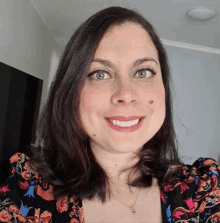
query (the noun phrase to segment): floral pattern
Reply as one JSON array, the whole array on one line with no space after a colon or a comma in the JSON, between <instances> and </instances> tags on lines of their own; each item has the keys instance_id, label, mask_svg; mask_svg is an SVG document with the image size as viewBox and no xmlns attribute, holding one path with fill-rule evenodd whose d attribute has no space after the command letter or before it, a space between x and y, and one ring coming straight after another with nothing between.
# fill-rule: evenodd
<instances>
[{"instance_id":1,"label":"floral pattern","mask_svg":"<svg viewBox=\"0 0 220 223\"><path fill-rule=\"evenodd\" d=\"M29 163L29 159L24 153L15 153L10 159L12 169L11 174L5 184L0 186L0 222L46 223L57 222L84 223L82 201L77 197L65 197L56 201L53 199L53 186L43 181L37 172L30 169ZM180 165L180 176L171 179L167 182L163 182L163 186L161 190L161 206L163 219L163 223L215 223L220 222L220 166L213 158L200 158L191 165Z\"/></svg>"},{"instance_id":2,"label":"floral pattern","mask_svg":"<svg viewBox=\"0 0 220 223\"><path fill-rule=\"evenodd\" d=\"M172 182L164 182L164 189L161 193L161 197L163 210L163 222L170 223L176 222L181 223L204 223L215 223L220 222L220 175L219 177L220 168L219 164L215 160L211 158L200 158L195 161L193 165L189 168L186 166L182 166L182 172L181 177Z\"/></svg>"},{"instance_id":3,"label":"floral pattern","mask_svg":"<svg viewBox=\"0 0 220 223\"><path fill-rule=\"evenodd\" d=\"M10 162L12 166L12 170L10 176L5 184L0 187L0 222L18 222L16 223L25 222L36 223L67 222L83 223L83 214L82 203L79 198L73 197L65 197L56 201L54 200L53 193L53 186L48 184L47 182L44 182L37 172L32 170L29 165L29 157L22 153L16 153L10 158Z\"/></svg>"}]
</instances>

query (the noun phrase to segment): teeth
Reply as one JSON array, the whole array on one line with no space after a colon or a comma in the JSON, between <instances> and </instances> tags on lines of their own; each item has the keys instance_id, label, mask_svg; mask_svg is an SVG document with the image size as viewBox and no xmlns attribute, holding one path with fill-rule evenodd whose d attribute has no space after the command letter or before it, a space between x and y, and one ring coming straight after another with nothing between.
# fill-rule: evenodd
<instances>
[{"instance_id":1,"label":"teeth","mask_svg":"<svg viewBox=\"0 0 220 223\"><path fill-rule=\"evenodd\" d=\"M108 121L115 125L117 126L126 127L130 127L135 125L139 123L140 119L137 119L132 121L126 122L115 120L110 120Z\"/></svg>"}]
</instances>

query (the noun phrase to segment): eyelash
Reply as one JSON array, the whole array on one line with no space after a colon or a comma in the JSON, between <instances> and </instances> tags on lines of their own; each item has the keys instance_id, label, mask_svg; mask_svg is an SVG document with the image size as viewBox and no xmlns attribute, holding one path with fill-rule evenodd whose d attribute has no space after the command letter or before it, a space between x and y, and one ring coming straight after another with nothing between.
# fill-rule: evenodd
<instances>
[{"instance_id":1,"label":"eyelash","mask_svg":"<svg viewBox=\"0 0 220 223\"><path fill-rule=\"evenodd\" d=\"M149 71L154 75L156 75L156 71L151 68L144 68L139 70L134 74L141 73L143 71L147 71L145 70ZM89 77L95 74L96 73L101 72L109 74L110 73L104 70L96 70L92 72L87 75ZM96 79L99 80L104 80L102 79ZM141 79L145 79L147 78L143 78Z\"/></svg>"}]
</instances>

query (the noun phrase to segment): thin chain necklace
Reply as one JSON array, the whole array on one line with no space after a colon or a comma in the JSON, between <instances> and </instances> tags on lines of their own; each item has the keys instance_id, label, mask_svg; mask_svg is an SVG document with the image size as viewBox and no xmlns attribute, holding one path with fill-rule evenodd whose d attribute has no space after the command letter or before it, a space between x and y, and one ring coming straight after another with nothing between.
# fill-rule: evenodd
<instances>
[{"instance_id":1,"label":"thin chain necklace","mask_svg":"<svg viewBox=\"0 0 220 223\"><path fill-rule=\"evenodd\" d=\"M140 188L134 203L132 206L129 206L120 201L117 197L118 196L114 196L120 203L127 207L131 210L132 214L136 214L136 211L135 206L136 202L141 190L141 188ZM116 189L117 189L114 184L113 184ZM149 191L149 188L148 189Z\"/></svg>"},{"instance_id":2,"label":"thin chain necklace","mask_svg":"<svg viewBox=\"0 0 220 223\"><path fill-rule=\"evenodd\" d=\"M141 190L141 188L140 188L137 196L133 205L131 206L129 206L120 201L116 196L116 198L119 202L131 209L132 214L136 214L135 206L136 202Z\"/></svg>"}]
</instances>

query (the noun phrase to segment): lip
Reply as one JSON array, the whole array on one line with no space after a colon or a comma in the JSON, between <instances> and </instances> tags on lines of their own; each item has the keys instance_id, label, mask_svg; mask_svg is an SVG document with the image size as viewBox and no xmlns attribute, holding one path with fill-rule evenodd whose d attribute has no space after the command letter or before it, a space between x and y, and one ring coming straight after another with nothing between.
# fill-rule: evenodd
<instances>
[{"instance_id":1,"label":"lip","mask_svg":"<svg viewBox=\"0 0 220 223\"><path fill-rule=\"evenodd\" d=\"M111 120L126 121L132 121L138 119L143 118L143 116L131 116L127 117L121 116L114 116L110 117L106 117L106 118Z\"/></svg>"},{"instance_id":2,"label":"lip","mask_svg":"<svg viewBox=\"0 0 220 223\"><path fill-rule=\"evenodd\" d=\"M107 118L105 119L109 127L110 127L116 131L129 132L133 132L137 130L141 127L142 123L143 123L144 117L141 117L141 119L139 123L133 126L129 127L122 127L114 125L107 120Z\"/></svg>"}]
</instances>

